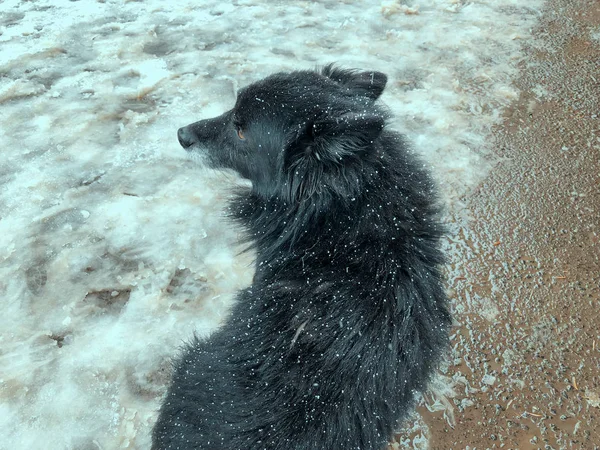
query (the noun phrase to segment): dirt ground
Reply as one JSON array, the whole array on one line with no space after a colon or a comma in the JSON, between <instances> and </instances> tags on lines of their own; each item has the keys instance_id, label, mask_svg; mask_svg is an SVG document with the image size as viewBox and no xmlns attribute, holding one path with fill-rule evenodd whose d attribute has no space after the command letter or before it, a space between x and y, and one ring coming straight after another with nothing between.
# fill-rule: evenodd
<instances>
[{"instance_id":1,"label":"dirt ground","mask_svg":"<svg viewBox=\"0 0 600 450\"><path fill-rule=\"evenodd\" d=\"M600 19L600 0L550 0L535 34L536 40L527 46L527 57L516 82L523 94L506 112L504 123L494 131L494 151L500 161L487 179L465 201L473 219L459 234L460 257L453 258L452 267L462 275L449 280L457 323L452 336L453 353L448 374L458 387L454 401L454 427L439 413L420 410L431 432L430 449L600 449Z\"/></svg>"}]
</instances>

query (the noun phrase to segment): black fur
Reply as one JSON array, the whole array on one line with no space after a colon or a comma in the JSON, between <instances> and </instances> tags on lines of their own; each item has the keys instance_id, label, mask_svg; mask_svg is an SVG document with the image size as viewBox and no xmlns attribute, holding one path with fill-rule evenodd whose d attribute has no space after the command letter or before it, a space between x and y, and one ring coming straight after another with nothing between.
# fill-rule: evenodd
<instances>
[{"instance_id":1,"label":"black fur","mask_svg":"<svg viewBox=\"0 0 600 450\"><path fill-rule=\"evenodd\" d=\"M445 261L438 245L443 230L439 222L434 189L429 175L399 134L384 129L388 115L376 102L388 79L383 73L351 71L329 66L320 70L275 74L240 91L235 107L218 118L197 122L179 130L180 143L190 151L204 153L210 166L231 168L252 181L252 190L237 193L230 205L231 215L246 228L248 239L257 251L256 271L252 286L240 292L227 323L207 339L195 339L177 360L174 377L153 432L153 449L263 449L276 450L384 449L399 423L411 409L414 393L423 389L446 348L450 319L439 267Z\"/></svg>"}]
</instances>

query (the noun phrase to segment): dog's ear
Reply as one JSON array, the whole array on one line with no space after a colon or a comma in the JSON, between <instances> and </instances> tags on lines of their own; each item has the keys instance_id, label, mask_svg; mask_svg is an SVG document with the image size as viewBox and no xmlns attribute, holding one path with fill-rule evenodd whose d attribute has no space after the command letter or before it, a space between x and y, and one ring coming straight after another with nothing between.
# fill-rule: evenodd
<instances>
[{"instance_id":1,"label":"dog's ear","mask_svg":"<svg viewBox=\"0 0 600 450\"><path fill-rule=\"evenodd\" d=\"M337 164L347 156L353 156L358 152L373 143L379 136L385 125L385 119L382 115L368 112L348 112L337 116L328 116L308 122L300 130L293 142L288 149L288 155L294 160L305 158L325 164L331 163Z\"/></svg>"},{"instance_id":2,"label":"dog's ear","mask_svg":"<svg viewBox=\"0 0 600 450\"><path fill-rule=\"evenodd\" d=\"M339 189L341 185L340 179L348 178L338 172L351 170L354 166L359 166L360 152L367 151L368 147L379 137L385 125L385 116L371 112L360 113L348 112L337 117L327 116L307 123L301 128L284 153L284 162L289 201L297 202L329 189Z\"/></svg>"},{"instance_id":3,"label":"dog's ear","mask_svg":"<svg viewBox=\"0 0 600 450\"><path fill-rule=\"evenodd\" d=\"M382 94L387 82L387 77L384 73L376 71L368 71L364 72L355 70L337 68L334 64L330 64L321 69L321 74L346 87L357 94L363 96L376 100Z\"/></svg>"},{"instance_id":4,"label":"dog's ear","mask_svg":"<svg viewBox=\"0 0 600 450\"><path fill-rule=\"evenodd\" d=\"M358 113L354 112L350 112L337 117L333 117L329 116L315 121L308 125L306 130L307 136L304 136L304 141L308 142L312 141L311 145L315 147L315 151L325 151L329 153L334 152L338 150L344 153L354 152L371 144L378 138L385 125L385 119L381 115L365 112Z\"/></svg>"}]
</instances>

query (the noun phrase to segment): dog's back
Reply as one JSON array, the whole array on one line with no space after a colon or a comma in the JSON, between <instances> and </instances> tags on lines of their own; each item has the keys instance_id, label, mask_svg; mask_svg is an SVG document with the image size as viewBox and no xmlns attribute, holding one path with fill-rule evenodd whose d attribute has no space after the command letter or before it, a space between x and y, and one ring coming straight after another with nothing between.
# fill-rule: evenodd
<instances>
[{"instance_id":1,"label":"dog's back","mask_svg":"<svg viewBox=\"0 0 600 450\"><path fill-rule=\"evenodd\" d=\"M375 104L388 79L382 73L345 71L329 65L320 72L297 72L274 75L241 91L234 109L217 118L193 124L179 131L180 143L190 151L204 151L211 166L233 168L253 182L253 189L236 195L230 206L233 217L243 225L258 254L253 286L241 292L226 324L209 338L192 342L177 362L174 377L153 433L154 448L251 449L384 449L398 423L412 407L414 392L423 389L446 346L450 320L439 268L443 260L438 244L442 234L432 181L400 136L385 129L386 114Z\"/></svg>"}]
</instances>

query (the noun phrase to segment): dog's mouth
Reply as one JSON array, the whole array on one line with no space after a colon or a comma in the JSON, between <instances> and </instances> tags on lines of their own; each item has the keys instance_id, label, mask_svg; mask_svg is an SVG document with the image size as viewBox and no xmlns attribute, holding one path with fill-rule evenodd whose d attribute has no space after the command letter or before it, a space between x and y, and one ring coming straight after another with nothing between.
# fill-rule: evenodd
<instances>
[{"instance_id":1,"label":"dog's mouth","mask_svg":"<svg viewBox=\"0 0 600 450\"><path fill-rule=\"evenodd\" d=\"M193 163L193 166L204 168L212 168L213 166L211 163L210 157L206 151L202 151L202 146L198 144L194 144L185 148L185 159Z\"/></svg>"}]
</instances>

